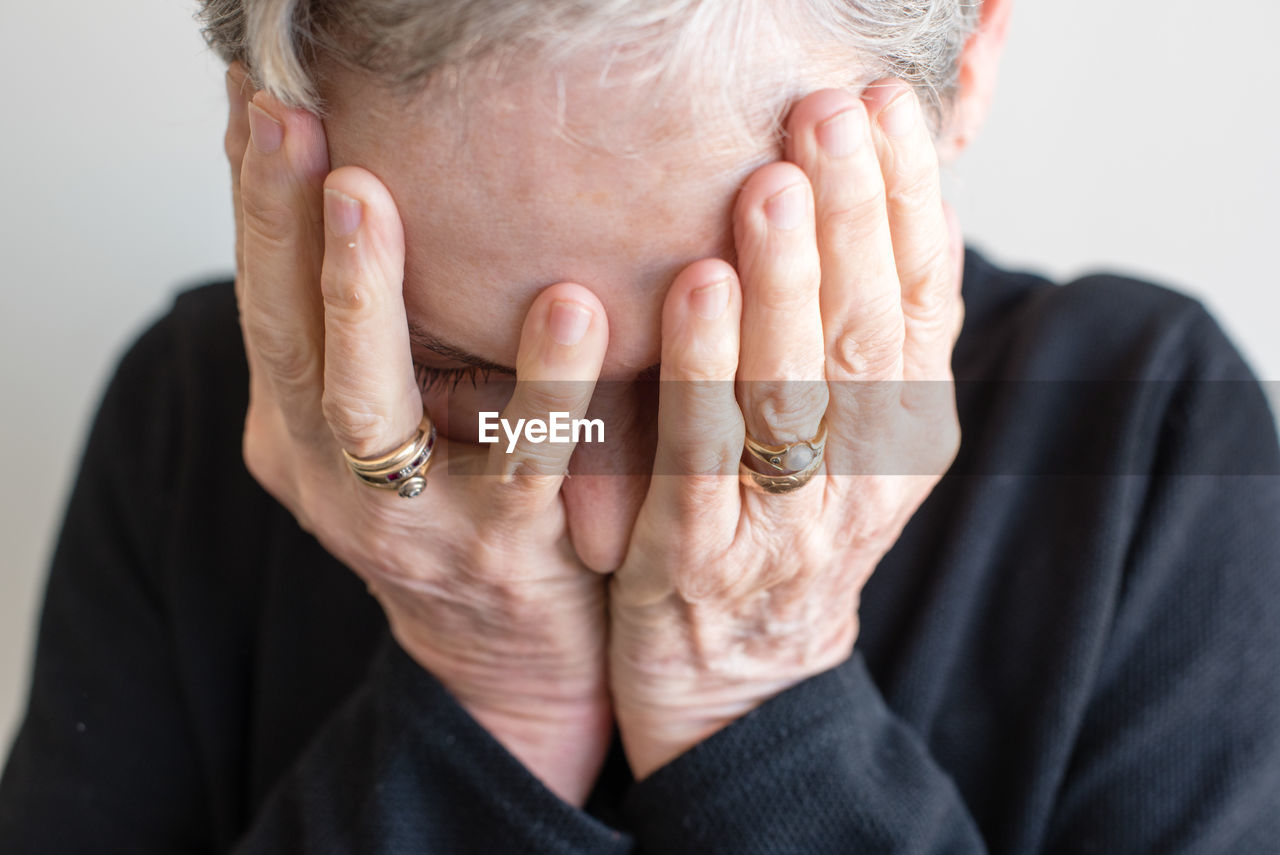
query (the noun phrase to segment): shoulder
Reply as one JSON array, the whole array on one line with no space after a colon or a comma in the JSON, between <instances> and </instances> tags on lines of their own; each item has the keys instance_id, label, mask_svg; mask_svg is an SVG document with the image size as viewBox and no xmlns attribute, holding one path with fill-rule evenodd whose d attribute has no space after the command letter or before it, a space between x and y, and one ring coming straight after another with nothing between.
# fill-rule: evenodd
<instances>
[{"instance_id":1,"label":"shoulder","mask_svg":"<svg viewBox=\"0 0 1280 855\"><path fill-rule=\"evenodd\" d=\"M962 428L970 439L964 461L987 471L1074 474L1139 474L1151 471L1280 474L1274 418L1260 383L1229 337L1201 302L1173 289L1128 277L1099 272L1059 285L1035 274L1002 270L971 250L965 262L966 324L953 356Z\"/></svg>"},{"instance_id":2,"label":"shoulder","mask_svg":"<svg viewBox=\"0 0 1280 855\"><path fill-rule=\"evenodd\" d=\"M234 473L241 471L240 444L248 398L248 376L232 282L214 281L180 290L167 310L137 337L120 360L100 404L85 456L113 460L121 485L149 485L148 492L130 488L130 494L148 493L168 514L193 488L211 481L215 472Z\"/></svg>"},{"instance_id":3,"label":"shoulder","mask_svg":"<svg viewBox=\"0 0 1280 855\"><path fill-rule=\"evenodd\" d=\"M138 340L133 358L160 357L176 361L178 369L201 372L213 371L247 374L233 281L229 280L214 280L178 289L169 307Z\"/></svg>"},{"instance_id":4,"label":"shoulder","mask_svg":"<svg viewBox=\"0 0 1280 855\"><path fill-rule=\"evenodd\" d=\"M137 336L120 359L103 401L105 408L117 401L126 405L135 422L143 418L139 409L149 410L153 418L166 411L165 421L203 416L205 410L239 408L241 419L247 399L247 371L232 281L216 280L180 289L166 310Z\"/></svg>"},{"instance_id":5,"label":"shoulder","mask_svg":"<svg viewBox=\"0 0 1280 855\"><path fill-rule=\"evenodd\" d=\"M119 362L116 379L137 379L160 368L196 368L202 363L211 368L235 369L237 362L246 372L233 282L229 280L212 280L177 288L169 305L138 334Z\"/></svg>"},{"instance_id":6,"label":"shoulder","mask_svg":"<svg viewBox=\"0 0 1280 855\"><path fill-rule=\"evenodd\" d=\"M1112 381L1169 381L1193 375L1213 375L1220 379L1253 380L1254 375L1219 324L1200 301L1171 287L1112 273L1092 273L1061 284L1034 273L1001 269L972 249L966 255L964 294L967 312L965 328L956 348L955 365L957 379Z\"/></svg>"}]
</instances>

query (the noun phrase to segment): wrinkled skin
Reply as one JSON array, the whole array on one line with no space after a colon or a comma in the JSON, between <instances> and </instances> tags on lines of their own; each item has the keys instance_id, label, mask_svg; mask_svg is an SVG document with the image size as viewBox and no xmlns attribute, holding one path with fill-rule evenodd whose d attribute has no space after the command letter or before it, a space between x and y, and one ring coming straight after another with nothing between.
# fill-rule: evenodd
<instances>
[{"instance_id":1,"label":"wrinkled skin","mask_svg":"<svg viewBox=\"0 0 1280 855\"><path fill-rule=\"evenodd\" d=\"M376 595L400 644L526 765L564 799L581 805L596 778L616 721L635 775L643 777L786 688L847 658L857 637L861 587L951 461L959 443L949 360L962 320L959 230L940 197L937 147L915 94L899 80L876 80L858 92L820 89L793 105L783 152L737 152L734 166L667 150L646 160L587 154L533 124L508 102L470 106L464 130L446 120L394 122L362 81L336 81L325 122L252 89L238 65L227 74L231 111L226 140L237 214L237 290L252 380L244 443L249 470ZM631 433L607 452L639 460L600 462L598 449L558 444L476 445L462 423L449 424L440 391L418 387L414 367L447 370L461 363L410 341L410 327L516 371L514 392L501 406L506 419L602 412ZM340 454L381 455L412 435L425 407L443 427L426 491L411 502L355 481ZM770 445L811 438L826 419L825 464L811 483L788 495L765 495L738 482L738 462L746 434ZM656 418L628 393L628 381L658 362L661 385ZM659 472L652 477L595 474L611 468ZM522 157L507 157L517 131Z\"/></svg>"}]
</instances>

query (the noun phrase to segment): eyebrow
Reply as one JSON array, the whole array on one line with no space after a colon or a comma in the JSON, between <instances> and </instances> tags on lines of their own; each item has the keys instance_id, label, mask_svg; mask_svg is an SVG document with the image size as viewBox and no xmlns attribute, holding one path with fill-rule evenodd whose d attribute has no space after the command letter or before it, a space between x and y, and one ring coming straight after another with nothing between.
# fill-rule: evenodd
<instances>
[{"instance_id":1,"label":"eyebrow","mask_svg":"<svg viewBox=\"0 0 1280 855\"><path fill-rule=\"evenodd\" d=\"M512 367L499 364L475 355L444 340L410 320L408 327L409 336L412 344L440 355L457 361L478 367L486 371L515 376L517 371Z\"/></svg>"}]
</instances>

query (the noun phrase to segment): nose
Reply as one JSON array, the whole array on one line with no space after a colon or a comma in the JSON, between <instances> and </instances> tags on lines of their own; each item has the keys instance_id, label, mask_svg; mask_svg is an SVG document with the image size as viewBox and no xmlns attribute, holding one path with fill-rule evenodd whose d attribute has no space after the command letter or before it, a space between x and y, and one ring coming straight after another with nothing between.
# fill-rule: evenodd
<instances>
[{"instance_id":1,"label":"nose","mask_svg":"<svg viewBox=\"0 0 1280 855\"><path fill-rule=\"evenodd\" d=\"M604 422L604 439L600 442L579 442L570 461L569 474L562 487L571 542L580 559L596 573L611 573L622 564L633 528L647 492L657 439L657 382L631 382L598 385L587 416Z\"/></svg>"}]
</instances>

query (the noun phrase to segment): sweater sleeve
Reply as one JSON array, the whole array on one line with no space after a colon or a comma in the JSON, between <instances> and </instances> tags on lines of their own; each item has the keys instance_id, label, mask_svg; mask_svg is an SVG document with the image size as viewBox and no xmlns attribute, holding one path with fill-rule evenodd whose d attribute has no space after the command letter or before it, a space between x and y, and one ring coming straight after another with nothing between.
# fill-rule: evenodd
<instances>
[{"instance_id":1,"label":"sweater sleeve","mask_svg":"<svg viewBox=\"0 0 1280 855\"><path fill-rule=\"evenodd\" d=\"M163 321L141 338L121 363L98 412L65 517L46 587L29 706L0 782L0 853L101 852L371 853L612 853L630 850L631 841L557 798L464 711L433 678L386 636L365 679L319 730L233 845L211 815L209 781L201 764L201 732L187 711L166 601L166 574L184 572L166 557L183 553L169 546L172 468L180 455L182 375L173 356L174 324Z\"/></svg>"},{"instance_id":2,"label":"sweater sleeve","mask_svg":"<svg viewBox=\"0 0 1280 855\"><path fill-rule=\"evenodd\" d=\"M1106 641L1056 800L1039 823L1044 831L1034 851L1049 853L1205 853L1271 851L1280 834L1280 474L1275 425L1259 384L1213 320L1200 309L1182 376L1160 426L1153 470L1143 477L1147 496L1129 550ZM979 853L988 846L952 779L932 756L924 739L888 707L857 651L847 663L793 687L663 767L633 789L624 807L642 851L669 853Z\"/></svg>"},{"instance_id":3,"label":"sweater sleeve","mask_svg":"<svg viewBox=\"0 0 1280 855\"><path fill-rule=\"evenodd\" d=\"M330 721L277 786L248 835L234 849L235 854L354 852L384 855L403 853L621 853L632 851L633 841L559 799L457 704L445 690L387 635L376 657L368 681Z\"/></svg>"},{"instance_id":4,"label":"sweater sleeve","mask_svg":"<svg viewBox=\"0 0 1280 855\"><path fill-rule=\"evenodd\" d=\"M798 684L717 733L633 787L624 808L643 853L807 853L979 853L987 851L951 778L935 763L921 739L888 708L869 675L859 652L846 663Z\"/></svg>"}]
</instances>

